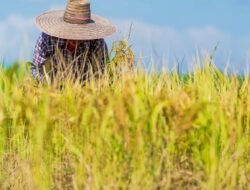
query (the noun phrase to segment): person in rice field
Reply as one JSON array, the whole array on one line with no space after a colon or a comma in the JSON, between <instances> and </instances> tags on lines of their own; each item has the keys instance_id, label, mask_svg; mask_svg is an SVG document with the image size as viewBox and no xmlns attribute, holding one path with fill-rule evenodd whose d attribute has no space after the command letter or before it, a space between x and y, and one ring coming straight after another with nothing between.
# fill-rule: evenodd
<instances>
[{"instance_id":1,"label":"person in rice field","mask_svg":"<svg viewBox=\"0 0 250 190\"><path fill-rule=\"evenodd\" d=\"M36 24L42 32L37 41L34 52L33 59L31 66L31 73L34 78L40 81L44 81L47 79L53 81L59 72L66 74L70 71L74 78L78 78L81 80L86 80L87 74L90 70L94 73L98 71L103 71L108 58L108 50L107 45L104 39L105 37L113 35L116 30L115 26L108 20L97 15L91 14L90 2L84 0L68 0L67 6L65 10L47 12L41 15L36 18Z\"/></svg>"}]
</instances>

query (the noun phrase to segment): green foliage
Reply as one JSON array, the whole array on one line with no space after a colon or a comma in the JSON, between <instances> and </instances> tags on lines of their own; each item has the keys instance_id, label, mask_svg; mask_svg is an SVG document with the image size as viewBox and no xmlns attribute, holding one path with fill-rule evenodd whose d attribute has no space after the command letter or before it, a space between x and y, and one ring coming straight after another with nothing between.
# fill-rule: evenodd
<instances>
[{"instance_id":1,"label":"green foliage","mask_svg":"<svg viewBox=\"0 0 250 190\"><path fill-rule=\"evenodd\" d=\"M180 76L177 72L169 73L150 73L131 67L131 62L134 58L130 51L125 51L129 47L122 43L117 45L120 49L112 60L103 76L88 80L84 86L70 81L65 81L65 87L60 90L54 85L41 85L32 80L28 67L23 64L16 64L7 69L0 68L0 189L129 189L248 189L250 177L250 80L249 76L242 77L228 76L220 72L210 61L205 59L204 67L199 67L192 73Z\"/></svg>"}]
</instances>

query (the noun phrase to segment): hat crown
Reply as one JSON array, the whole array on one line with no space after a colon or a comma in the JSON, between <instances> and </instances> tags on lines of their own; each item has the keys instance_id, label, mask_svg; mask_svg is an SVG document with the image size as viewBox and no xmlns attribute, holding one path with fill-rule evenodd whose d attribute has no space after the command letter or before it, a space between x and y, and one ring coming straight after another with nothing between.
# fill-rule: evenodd
<instances>
[{"instance_id":1,"label":"hat crown","mask_svg":"<svg viewBox=\"0 0 250 190\"><path fill-rule=\"evenodd\" d=\"M85 24L91 22L91 10L89 1L85 0L68 0L67 6L65 11L64 14L64 21L68 23L75 24Z\"/></svg>"}]
</instances>

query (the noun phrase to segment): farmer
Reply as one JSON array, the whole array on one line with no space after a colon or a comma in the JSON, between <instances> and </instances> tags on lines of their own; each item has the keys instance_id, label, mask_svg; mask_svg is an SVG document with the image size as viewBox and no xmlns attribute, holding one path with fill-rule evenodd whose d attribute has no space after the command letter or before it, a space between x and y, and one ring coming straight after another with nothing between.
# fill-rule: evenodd
<instances>
[{"instance_id":1,"label":"farmer","mask_svg":"<svg viewBox=\"0 0 250 190\"><path fill-rule=\"evenodd\" d=\"M34 52L33 61L31 65L31 70L32 76L40 81L44 81L48 75L51 82L55 78L60 69L67 73L70 67L73 72L75 77L85 80L87 75L86 73L90 70L94 71L103 71L108 57L108 49L106 43L103 38L111 35L115 33L115 28L113 24L105 18L92 14L91 15L90 4L85 0L69 0L65 11L51 11L43 14L36 18L36 23L42 32L37 41Z\"/></svg>"}]
</instances>

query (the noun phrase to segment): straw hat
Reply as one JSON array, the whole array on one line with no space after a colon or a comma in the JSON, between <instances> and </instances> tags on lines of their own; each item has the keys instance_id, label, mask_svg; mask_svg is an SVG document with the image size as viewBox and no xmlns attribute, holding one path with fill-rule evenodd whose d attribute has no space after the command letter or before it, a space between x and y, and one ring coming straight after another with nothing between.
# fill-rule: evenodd
<instances>
[{"instance_id":1,"label":"straw hat","mask_svg":"<svg viewBox=\"0 0 250 190\"><path fill-rule=\"evenodd\" d=\"M108 20L102 17L92 14L91 15L90 3L85 0L69 0L67 5L66 10L52 11L47 12L41 15L36 18L36 25L45 33L49 35L63 39L78 40L85 40L100 39L114 34L116 30L114 25Z\"/></svg>"}]
</instances>

